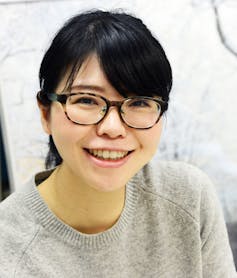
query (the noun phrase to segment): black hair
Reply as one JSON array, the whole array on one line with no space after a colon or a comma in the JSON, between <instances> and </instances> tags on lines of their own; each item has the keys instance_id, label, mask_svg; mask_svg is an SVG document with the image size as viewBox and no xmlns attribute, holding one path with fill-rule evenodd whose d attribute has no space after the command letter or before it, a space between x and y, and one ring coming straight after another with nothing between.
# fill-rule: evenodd
<instances>
[{"instance_id":1,"label":"black hair","mask_svg":"<svg viewBox=\"0 0 237 278\"><path fill-rule=\"evenodd\" d=\"M59 31L53 40L42 61L39 74L41 89L40 98L38 94L38 101L44 105L50 107L50 102L45 95L47 92L54 92L66 72L70 71L66 86L69 91L75 76L83 62L90 54L95 53L106 76L111 85L123 96L134 95L159 96L168 103L169 95L172 85L172 73L170 65L165 53L159 42L151 33L141 20L131 15L121 12L113 12L97 10L79 14L70 19ZM46 160L46 168L57 166L62 162L62 158L58 152L53 140L52 136L50 136L49 145L49 150Z\"/></svg>"}]
</instances>

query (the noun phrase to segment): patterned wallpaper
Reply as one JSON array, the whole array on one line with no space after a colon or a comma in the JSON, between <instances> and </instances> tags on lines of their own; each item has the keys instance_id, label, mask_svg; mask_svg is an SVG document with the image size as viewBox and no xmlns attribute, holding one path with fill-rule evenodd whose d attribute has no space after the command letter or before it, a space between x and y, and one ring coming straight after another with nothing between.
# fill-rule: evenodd
<instances>
[{"instance_id":1,"label":"patterned wallpaper","mask_svg":"<svg viewBox=\"0 0 237 278\"><path fill-rule=\"evenodd\" d=\"M159 149L153 161L160 159L174 159L187 161L198 166L208 173L215 183L224 208L226 219L232 219L237 213L237 133L236 125L237 115L236 105L237 101L237 38L236 34L237 20L237 0L181 0L177 1L167 0L155 0L145 1L139 0L121 1L109 0L73 1L68 0L50 1L22 1L0 1L0 78L1 108L0 112L11 180L12 190L22 185L36 172L44 168L43 163L47 148L47 137L43 132L35 99L36 92L39 88L37 78L40 62L44 53L48 46L53 35L66 19L80 11L96 8L109 9L121 8L142 18L154 34L158 37L165 49L173 67L174 77L174 85L171 97L170 109L166 116L164 131Z\"/></svg>"}]
</instances>

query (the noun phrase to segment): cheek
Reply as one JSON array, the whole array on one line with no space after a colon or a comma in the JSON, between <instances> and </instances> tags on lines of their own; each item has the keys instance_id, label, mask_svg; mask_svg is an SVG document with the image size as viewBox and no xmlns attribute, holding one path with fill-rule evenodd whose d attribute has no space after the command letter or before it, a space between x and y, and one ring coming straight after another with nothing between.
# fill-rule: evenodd
<instances>
[{"instance_id":1,"label":"cheek","mask_svg":"<svg viewBox=\"0 0 237 278\"><path fill-rule=\"evenodd\" d=\"M75 137L76 129L76 125L75 125L67 119L67 118L64 112L61 107L59 107L56 103L54 107L52 107L50 118L50 125L52 136L57 140L66 141L64 142L71 141L75 140L76 136Z\"/></svg>"},{"instance_id":2,"label":"cheek","mask_svg":"<svg viewBox=\"0 0 237 278\"><path fill-rule=\"evenodd\" d=\"M54 106L56 107L52 107L50 118L50 127L52 136L55 144L60 154L65 153L65 151L69 152L70 153L74 150L77 145L83 144L84 141L86 141L85 137L86 137L91 127L87 126L83 126L77 125L68 120L65 114L62 109L59 109L62 107Z\"/></svg>"},{"instance_id":3,"label":"cheek","mask_svg":"<svg viewBox=\"0 0 237 278\"><path fill-rule=\"evenodd\" d=\"M160 140L162 129L162 123L160 120L160 122L150 129L147 130L141 134L140 140L142 148L146 151L148 155L152 156L156 153Z\"/></svg>"}]
</instances>

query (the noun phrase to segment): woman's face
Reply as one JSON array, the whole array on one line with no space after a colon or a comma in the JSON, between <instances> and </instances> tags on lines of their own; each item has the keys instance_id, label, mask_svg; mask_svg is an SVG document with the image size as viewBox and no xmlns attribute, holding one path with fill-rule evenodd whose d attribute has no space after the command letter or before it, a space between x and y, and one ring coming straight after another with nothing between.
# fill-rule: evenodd
<instances>
[{"instance_id":1,"label":"woman's face","mask_svg":"<svg viewBox=\"0 0 237 278\"><path fill-rule=\"evenodd\" d=\"M139 130L128 127L121 120L116 107L112 107L104 119L99 124L95 125L84 126L75 124L68 119L65 114L61 104L58 102L53 102L51 106L49 117L43 116L43 125L46 132L52 136L56 146L63 160L62 166L84 186L88 186L100 191L106 192L120 189L149 161L156 151L160 138L162 125L161 120L151 128L146 130ZM123 100L123 98L111 85L108 81L101 68L96 55L91 55L82 65L73 83L72 88L72 92L91 92L103 96L108 99L118 101ZM66 78L60 82L56 91L58 94L62 93L65 86ZM102 157L112 153L115 159L106 159Z\"/></svg>"}]
</instances>

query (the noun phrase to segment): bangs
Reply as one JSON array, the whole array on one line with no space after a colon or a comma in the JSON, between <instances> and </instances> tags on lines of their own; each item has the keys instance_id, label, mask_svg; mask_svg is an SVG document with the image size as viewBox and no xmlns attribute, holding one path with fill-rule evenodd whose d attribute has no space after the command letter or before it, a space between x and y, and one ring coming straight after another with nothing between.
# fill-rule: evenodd
<instances>
[{"instance_id":1,"label":"bangs","mask_svg":"<svg viewBox=\"0 0 237 278\"><path fill-rule=\"evenodd\" d=\"M95 51L97 54L104 72L112 86L123 96L134 95L156 96L160 96L167 101L167 92L169 92L172 86L171 81L172 79L170 66L164 53L160 53L162 48L155 39L144 37L144 33L140 34L139 30L134 30L131 25L130 28L119 25L120 29L113 25L108 28L106 26L95 32L96 38L96 47Z\"/></svg>"},{"instance_id":2,"label":"bangs","mask_svg":"<svg viewBox=\"0 0 237 278\"><path fill-rule=\"evenodd\" d=\"M100 18L100 20L92 23L87 26L87 30L83 39L87 46L82 49L77 47L73 49L72 60L74 62L67 85L70 88L83 62L90 54L95 53L99 60L101 67L110 83L122 96L126 97L132 95L157 96L161 96L164 100L168 101L168 96L172 86L171 67L161 46L146 27L136 29L132 23L127 22L126 26L119 22L106 18Z\"/></svg>"},{"instance_id":3,"label":"bangs","mask_svg":"<svg viewBox=\"0 0 237 278\"><path fill-rule=\"evenodd\" d=\"M169 101L169 95L172 85L172 71L168 60L162 47L159 42L151 33L143 23L138 19L126 14L99 12L79 16L72 19L60 30L48 52L51 57L44 56L46 61L53 60L54 63L42 63L42 72L51 78L46 78L45 87L50 91L54 90L61 79L67 74L68 76L65 89L70 89L83 62L92 54L96 54L100 63L101 67L109 82L121 95L125 97L133 95L156 96L162 97L164 101Z\"/></svg>"}]
</instances>

